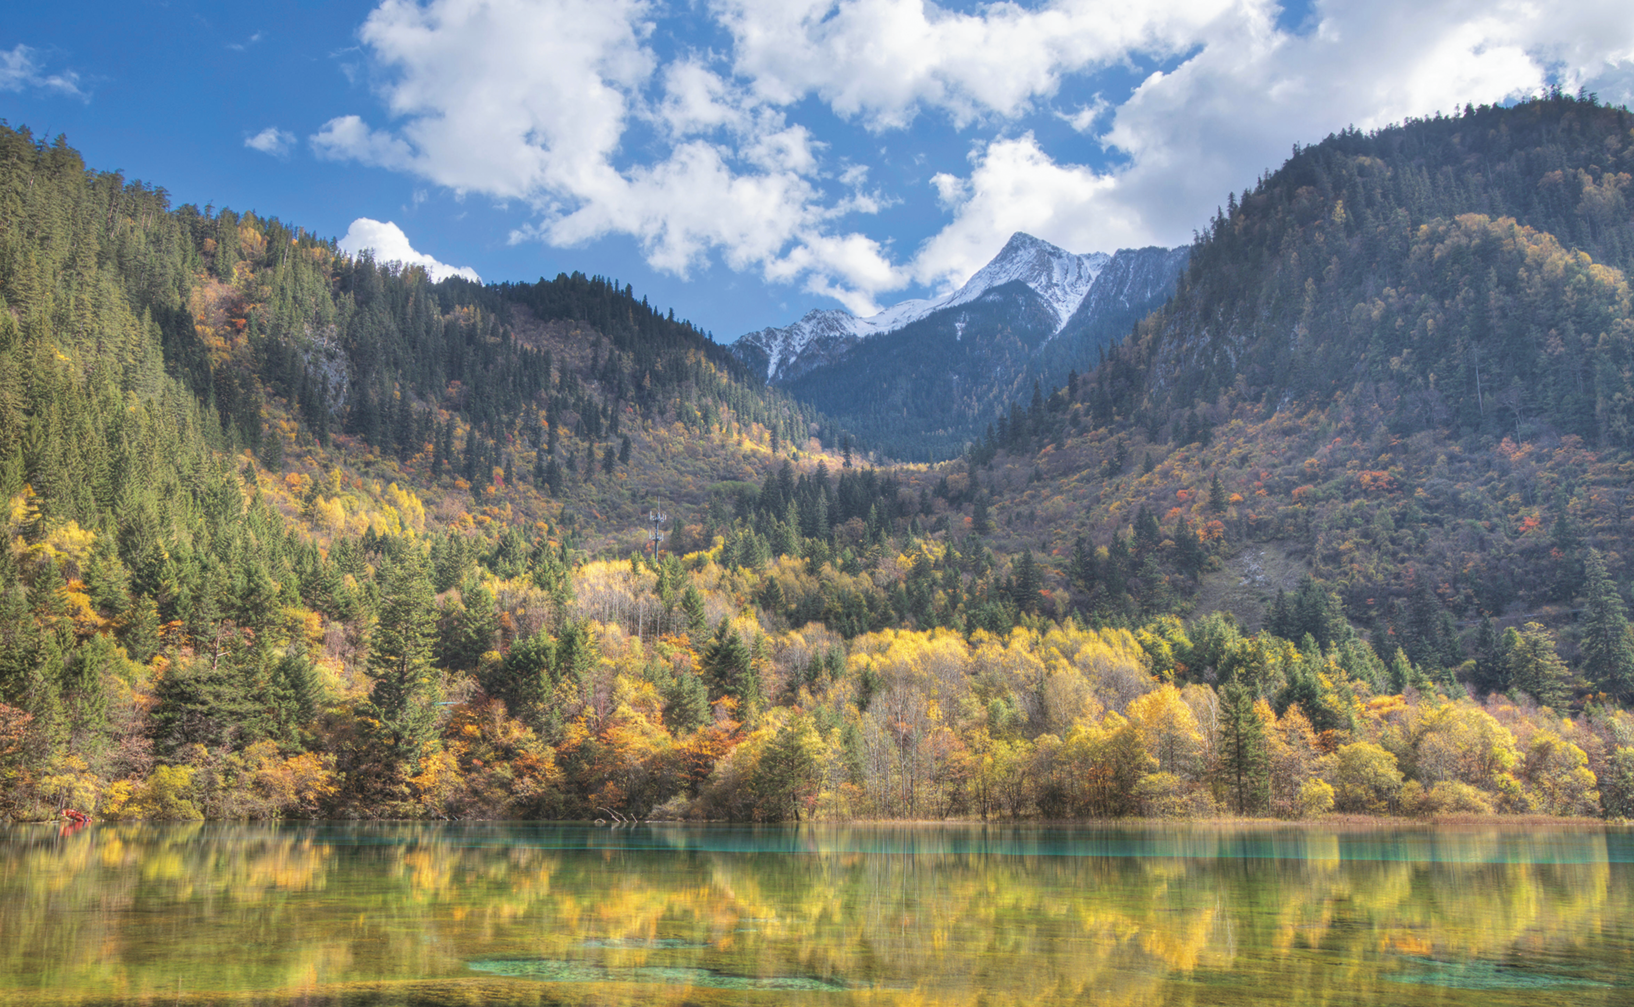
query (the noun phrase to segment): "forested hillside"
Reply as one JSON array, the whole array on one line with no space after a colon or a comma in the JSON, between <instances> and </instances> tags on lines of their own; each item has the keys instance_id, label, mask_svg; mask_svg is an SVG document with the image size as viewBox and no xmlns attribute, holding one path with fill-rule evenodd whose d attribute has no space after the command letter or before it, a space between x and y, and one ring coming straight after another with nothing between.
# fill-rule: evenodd
<instances>
[{"instance_id":1,"label":"forested hillside","mask_svg":"<svg viewBox=\"0 0 1634 1007\"><path fill-rule=\"evenodd\" d=\"M1572 184L1571 215L1598 212L1586 192L1620 191L1629 115L1560 97L1319 143L1264 180L1198 240L1182 290L1093 371L1023 397L965 459L941 466L867 467L842 429L758 382L704 336L611 280L580 277L484 287L338 255L334 244L270 218L169 204L164 191L87 169L67 144L0 132L0 479L7 547L0 550L0 816L40 819L70 807L102 817L850 817L1444 813L1628 816L1634 808L1634 656L1624 606L1627 451L1617 422L1629 309L1609 224L1591 248L1552 218L1473 217L1458 192L1494 193ZM1450 156L1479 123L1493 147L1474 161ZM661 548L645 553L648 511L663 506ZM1549 377L1515 388L1516 352ZM1453 367L1471 347L1472 413ZM1383 355L1348 352L1364 328Z\"/></svg>"}]
</instances>

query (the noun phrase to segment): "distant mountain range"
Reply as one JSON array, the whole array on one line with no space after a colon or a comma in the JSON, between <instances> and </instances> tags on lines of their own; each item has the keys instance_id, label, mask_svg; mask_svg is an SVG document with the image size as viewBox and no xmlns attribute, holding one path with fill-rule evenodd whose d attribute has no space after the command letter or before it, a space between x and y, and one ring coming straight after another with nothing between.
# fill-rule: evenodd
<instances>
[{"instance_id":1,"label":"distant mountain range","mask_svg":"<svg viewBox=\"0 0 1634 1007\"><path fill-rule=\"evenodd\" d=\"M1016 232L996 257L956 290L939 298L907 300L865 319L840 309L815 309L793 324L744 334L731 348L747 366L826 410L885 452L903 457L941 456L956 452L1036 380L1048 388L1061 382L1072 369L1093 367L1097 352L1170 297L1189 249L1149 248L1075 254L1028 234Z\"/></svg>"}]
</instances>

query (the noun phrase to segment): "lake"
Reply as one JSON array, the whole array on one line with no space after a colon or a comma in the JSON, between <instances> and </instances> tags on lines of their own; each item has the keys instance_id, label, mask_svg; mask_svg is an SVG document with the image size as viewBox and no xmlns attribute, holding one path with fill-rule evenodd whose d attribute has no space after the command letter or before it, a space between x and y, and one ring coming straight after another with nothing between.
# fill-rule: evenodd
<instances>
[{"instance_id":1,"label":"lake","mask_svg":"<svg viewBox=\"0 0 1634 1007\"><path fill-rule=\"evenodd\" d=\"M527 823L427 824L92 825L73 833L37 825L0 829L0 1003L61 1004L289 1003L296 1004L820 1004L829 1005L1174 1004L1626 1004L1634 1001L1634 831L1614 828L1059 828L973 825L748 827L659 825L618 828Z\"/></svg>"}]
</instances>

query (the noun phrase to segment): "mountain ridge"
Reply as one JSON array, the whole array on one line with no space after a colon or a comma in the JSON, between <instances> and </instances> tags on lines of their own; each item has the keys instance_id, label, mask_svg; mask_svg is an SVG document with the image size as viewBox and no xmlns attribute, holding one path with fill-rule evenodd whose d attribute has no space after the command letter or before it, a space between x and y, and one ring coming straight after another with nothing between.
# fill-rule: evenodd
<instances>
[{"instance_id":1,"label":"mountain ridge","mask_svg":"<svg viewBox=\"0 0 1634 1007\"><path fill-rule=\"evenodd\" d=\"M998 256L931 311L890 331L863 337L849 334L843 313L807 316L807 331L765 330L732 346L748 367L777 375L773 382L832 418L884 456L927 461L959 453L1016 400L1026 398L1033 383L1050 388L1096 366L1100 354L1167 299L1189 257L1190 249L1142 248L1076 255L1019 232ZM827 325L826 335L811 331Z\"/></svg>"},{"instance_id":2,"label":"mountain ridge","mask_svg":"<svg viewBox=\"0 0 1634 1007\"><path fill-rule=\"evenodd\" d=\"M897 332L942 310L972 303L993 289L1014 281L1026 284L1056 315L1056 333L1065 327L1115 256L1103 252L1073 253L1021 231L1014 233L999 252L957 289L940 297L905 300L868 317L858 317L843 309L814 309L787 326L765 328L741 335L730 347L749 367L763 369L768 383L787 383L820 366L836 363L861 340Z\"/></svg>"}]
</instances>

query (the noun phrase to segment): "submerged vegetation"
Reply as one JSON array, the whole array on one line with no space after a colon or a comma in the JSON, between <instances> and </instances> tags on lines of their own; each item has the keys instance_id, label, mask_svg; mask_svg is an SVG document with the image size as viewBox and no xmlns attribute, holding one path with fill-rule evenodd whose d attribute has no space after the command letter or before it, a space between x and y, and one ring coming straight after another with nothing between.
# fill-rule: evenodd
<instances>
[{"instance_id":1,"label":"submerged vegetation","mask_svg":"<svg viewBox=\"0 0 1634 1007\"><path fill-rule=\"evenodd\" d=\"M86 169L67 144L0 130L0 817L40 820L72 808L106 819L319 817L792 819L1373 814L1634 817L1634 641L1627 622L1630 306L1624 275L1634 226L1616 213L1634 153L1634 116L1557 95L1536 103L1329 139L1261 181L1200 237L1179 293L1092 372L1014 408L953 464L874 468L847 431L758 381L704 335L603 277L483 287L356 259L277 219L169 204L164 191Z\"/></svg>"}]
</instances>

